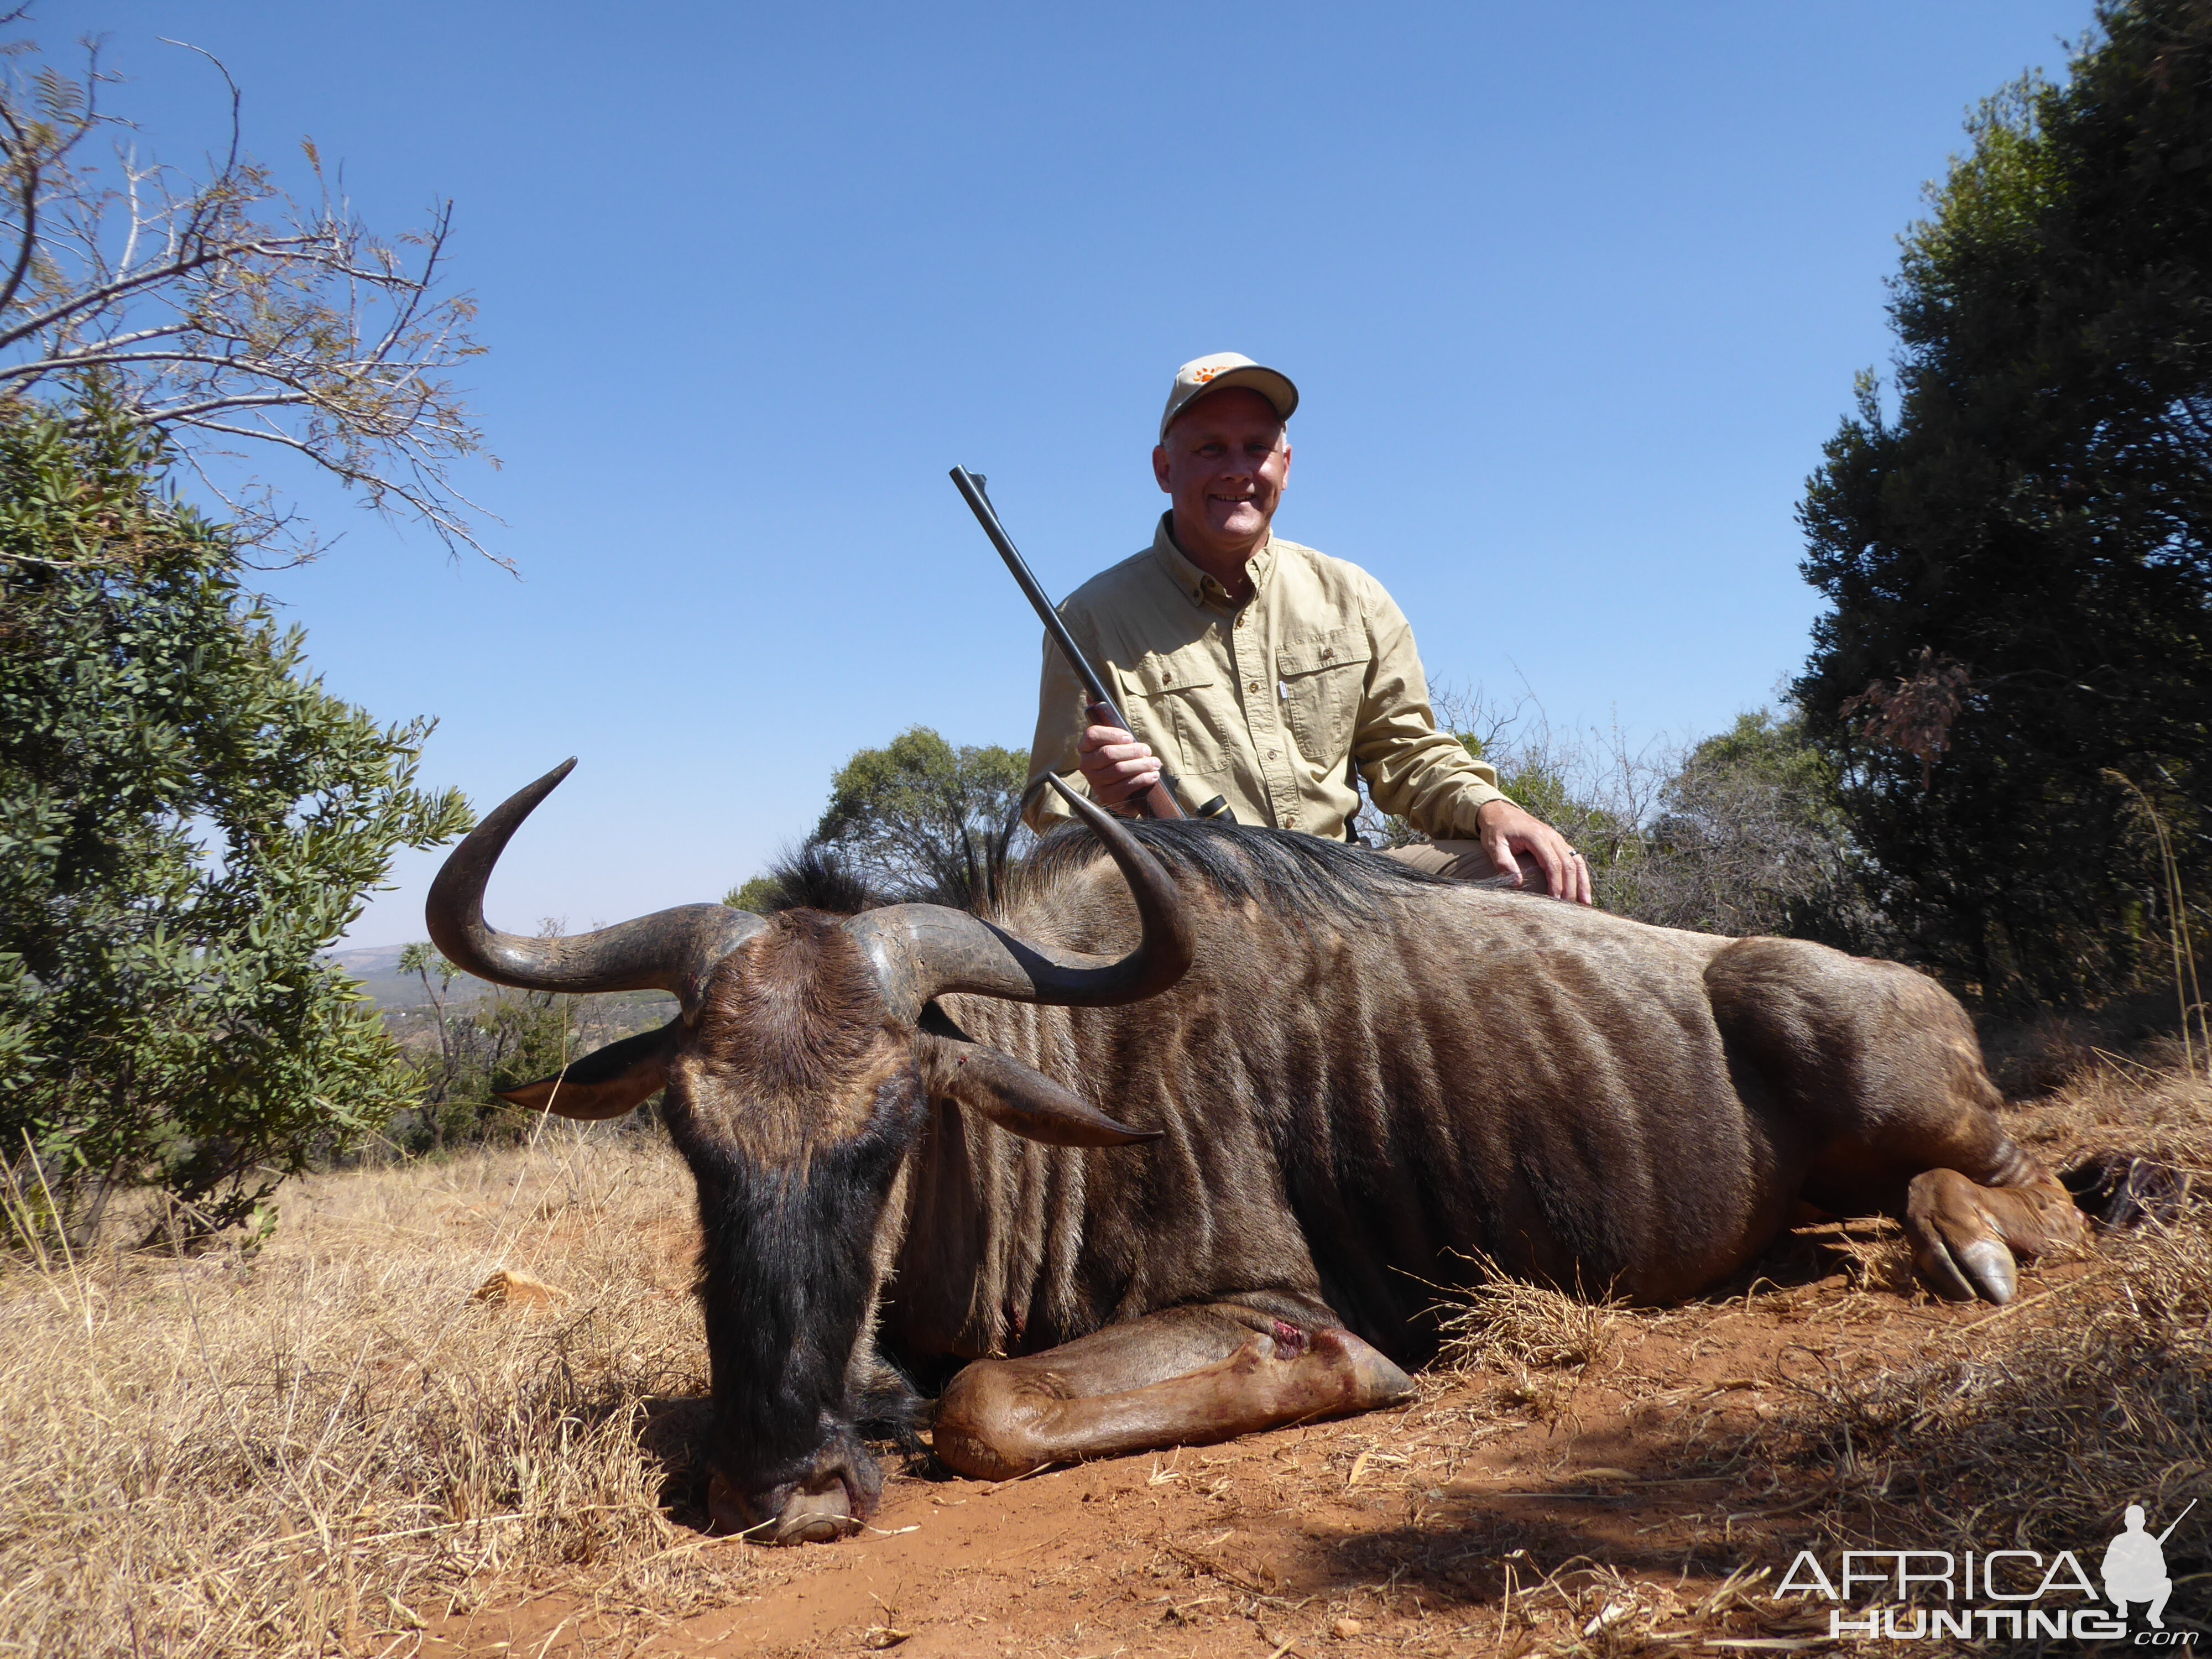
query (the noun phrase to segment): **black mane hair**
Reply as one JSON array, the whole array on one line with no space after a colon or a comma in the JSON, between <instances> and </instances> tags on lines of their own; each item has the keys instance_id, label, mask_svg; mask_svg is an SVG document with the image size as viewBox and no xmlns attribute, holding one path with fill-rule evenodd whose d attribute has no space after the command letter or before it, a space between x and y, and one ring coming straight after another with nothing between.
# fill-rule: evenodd
<instances>
[{"instance_id":1,"label":"black mane hair","mask_svg":"<svg viewBox=\"0 0 2212 1659\"><path fill-rule=\"evenodd\" d=\"M1307 915L1338 915L1368 921L1385 902L1428 889L1468 884L1419 870L1364 847L1262 826L1225 825L1205 820L1133 820L1123 826L1175 876L1208 886L1231 903L1255 902L1268 909ZM1106 857L1104 848L1084 825L1072 823L1056 828L1041 841L1028 862L1030 878L1048 882Z\"/></svg>"},{"instance_id":2,"label":"black mane hair","mask_svg":"<svg viewBox=\"0 0 2212 1659\"><path fill-rule=\"evenodd\" d=\"M866 879L838 851L811 841L778 855L767 872L770 892L760 912L768 915L801 907L847 916L880 906L888 901L871 890Z\"/></svg>"}]
</instances>

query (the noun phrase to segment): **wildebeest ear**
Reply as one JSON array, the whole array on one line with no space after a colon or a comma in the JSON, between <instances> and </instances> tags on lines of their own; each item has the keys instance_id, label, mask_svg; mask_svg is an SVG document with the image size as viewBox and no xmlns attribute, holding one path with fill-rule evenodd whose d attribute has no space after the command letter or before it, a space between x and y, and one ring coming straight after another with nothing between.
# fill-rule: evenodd
<instances>
[{"instance_id":1,"label":"wildebeest ear","mask_svg":"<svg viewBox=\"0 0 2212 1659\"><path fill-rule=\"evenodd\" d=\"M616 1042L574 1062L558 1074L514 1089L497 1091L501 1098L525 1108L576 1120L592 1121L618 1117L633 1109L665 1085L668 1045L681 1024L679 1021Z\"/></svg>"},{"instance_id":2,"label":"wildebeest ear","mask_svg":"<svg viewBox=\"0 0 2212 1659\"><path fill-rule=\"evenodd\" d=\"M975 1110L1014 1134L1049 1145L1092 1147L1124 1146L1163 1139L1163 1132L1139 1130L1116 1121L1046 1076L1003 1054L981 1045L925 1033L917 1038L917 1060L931 1097L950 1099Z\"/></svg>"}]
</instances>

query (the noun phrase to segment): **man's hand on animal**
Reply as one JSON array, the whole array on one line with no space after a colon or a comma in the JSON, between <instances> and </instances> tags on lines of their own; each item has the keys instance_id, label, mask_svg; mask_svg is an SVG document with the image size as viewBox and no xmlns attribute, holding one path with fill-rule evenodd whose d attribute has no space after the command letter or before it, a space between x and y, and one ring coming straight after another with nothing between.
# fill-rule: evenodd
<instances>
[{"instance_id":1,"label":"man's hand on animal","mask_svg":"<svg viewBox=\"0 0 2212 1659\"><path fill-rule=\"evenodd\" d=\"M1510 875L1516 886L1522 884L1516 854L1524 853L1534 858L1544 872L1551 895L1587 904L1594 902L1589 869L1585 857L1571 848L1561 833L1503 797L1486 803L1477 816L1483 848L1498 871Z\"/></svg>"},{"instance_id":2,"label":"man's hand on animal","mask_svg":"<svg viewBox=\"0 0 2212 1659\"><path fill-rule=\"evenodd\" d=\"M1565 838L1503 795L1495 770L1436 726L1411 626L1378 581L1362 568L1278 537L1272 527L1291 479L1292 453L1286 427L1299 396L1286 375L1236 354L1216 354L1176 371L1151 460L1156 481L1170 501L1149 548L1089 581L1055 612L1079 654L1109 684L1122 721L1101 720L1079 677L1048 642L1030 771L1032 786L1047 774L1080 779L1092 799L1120 812L1161 773L1180 779L1188 799L1220 799L1239 822L1342 842L1367 793L1381 811L1407 818L1427 840L1392 854L1417 868L1452 878L1523 878L1516 854L1543 871L1548 892L1590 903L1589 874ZM1028 812L1037 829L1064 813L1050 794L1033 789Z\"/></svg>"}]
</instances>

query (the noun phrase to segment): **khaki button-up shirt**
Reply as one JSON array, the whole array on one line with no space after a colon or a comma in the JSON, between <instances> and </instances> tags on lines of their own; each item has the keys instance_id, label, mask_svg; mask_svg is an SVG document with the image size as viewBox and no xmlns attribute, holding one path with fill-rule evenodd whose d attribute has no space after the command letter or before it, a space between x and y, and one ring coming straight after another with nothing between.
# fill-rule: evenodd
<instances>
[{"instance_id":1,"label":"khaki button-up shirt","mask_svg":"<svg viewBox=\"0 0 2212 1659\"><path fill-rule=\"evenodd\" d=\"M1436 726L1411 628L1385 589L1361 568L1275 537L1247 565L1255 592L1241 605L1176 547L1164 514L1151 547L1085 583L1060 609L1072 634L1115 692L1132 730L1181 781L1187 811L1221 793L1239 820L1341 839L1360 805L1352 769L1366 780L1376 804L1434 837L1475 837L1481 805L1501 796L1495 771ZM1032 785L1048 769L1086 793L1077 758L1088 699L1080 682L1048 636L1030 775ZM1027 817L1040 830L1066 812L1055 793L1042 788L1032 794Z\"/></svg>"}]
</instances>

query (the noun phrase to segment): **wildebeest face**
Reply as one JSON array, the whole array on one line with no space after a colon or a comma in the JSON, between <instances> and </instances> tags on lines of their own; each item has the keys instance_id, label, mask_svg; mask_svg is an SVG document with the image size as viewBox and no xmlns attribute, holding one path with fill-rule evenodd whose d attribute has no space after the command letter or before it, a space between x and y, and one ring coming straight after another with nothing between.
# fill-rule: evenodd
<instances>
[{"instance_id":1,"label":"wildebeest face","mask_svg":"<svg viewBox=\"0 0 2212 1659\"><path fill-rule=\"evenodd\" d=\"M708 1504L718 1525L733 1531L763 1531L779 1541L830 1538L860 1524L873 1509L881 1480L854 1433L852 1380L881 1274L875 1246L895 1179L928 1105L913 1054L914 1034L892 1021L867 959L835 918L805 910L781 915L714 969L695 1022L669 1066L666 1121L696 1179L702 1238L700 1290L709 1348L716 1413Z\"/></svg>"},{"instance_id":2,"label":"wildebeest face","mask_svg":"<svg viewBox=\"0 0 2212 1659\"><path fill-rule=\"evenodd\" d=\"M659 987L678 994L682 1015L658 1031L623 1040L507 1098L577 1119L620 1115L665 1086L668 1127L696 1177L702 1236L700 1280L715 1403L708 1498L717 1525L778 1542L828 1539L857 1528L875 1505L881 1477L854 1430L859 1394L873 1376L871 1318L887 1264L879 1244L903 1164L934 1099L975 1111L1019 1133L1059 1144L1105 1146L1153 1138L1121 1126L1027 1066L963 1040L930 999L951 990L1041 1002L1120 1002L1152 994L1181 975L1191 956L1188 925L1160 866L1086 802L1079 803L1131 882L1145 935L1121 960L1055 953L941 906L893 906L848 918L799 909L766 919L715 905L689 906L577 939L530 940L495 933L482 921L482 889L500 849L530 809L566 774L565 767L502 805L454 852L432 888L430 933L449 959L481 976L535 988L575 991Z\"/></svg>"}]
</instances>

